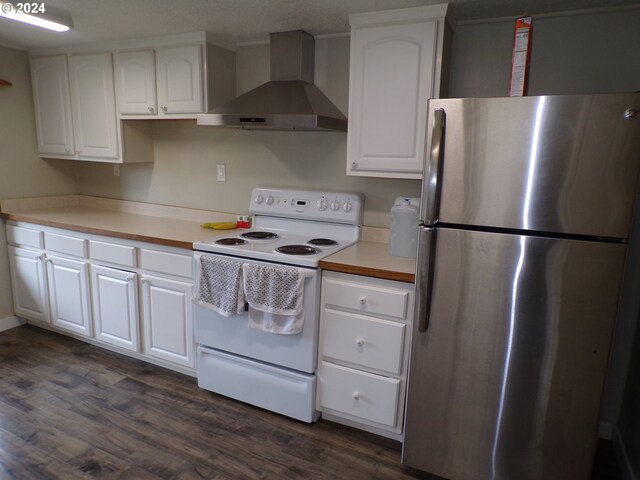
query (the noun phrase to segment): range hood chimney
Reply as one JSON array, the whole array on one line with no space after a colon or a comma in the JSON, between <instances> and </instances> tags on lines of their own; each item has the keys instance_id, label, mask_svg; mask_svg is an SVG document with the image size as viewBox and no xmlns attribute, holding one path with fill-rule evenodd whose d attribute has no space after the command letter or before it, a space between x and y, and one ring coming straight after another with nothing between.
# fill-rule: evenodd
<instances>
[{"instance_id":1,"label":"range hood chimney","mask_svg":"<svg viewBox=\"0 0 640 480\"><path fill-rule=\"evenodd\" d=\"M197 125L254 129L328 131L330 130L347 131L347 120L334 104L313 84L314 72L314 38L309 34L301 30L275 33L270 34L270 81L204 114L197 114Z\"/></svg>"}]
</instances>

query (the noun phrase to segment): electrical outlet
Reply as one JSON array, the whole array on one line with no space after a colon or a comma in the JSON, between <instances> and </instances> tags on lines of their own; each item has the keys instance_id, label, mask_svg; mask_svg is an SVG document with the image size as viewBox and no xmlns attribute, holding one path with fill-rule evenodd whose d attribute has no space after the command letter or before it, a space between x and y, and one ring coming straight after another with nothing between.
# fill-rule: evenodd
<instances>
[{"instance_id":1,"label":"electrical outlet","mask_svg":"<svg viewBox=\"0 0 640 480\"><path fill-rule=\"evenodd\" d=\"M216 168L217 177L217 181L223 182L226 181L226 168L224 164L220 165L217 165Z\"/></svg>"}]
</instances>

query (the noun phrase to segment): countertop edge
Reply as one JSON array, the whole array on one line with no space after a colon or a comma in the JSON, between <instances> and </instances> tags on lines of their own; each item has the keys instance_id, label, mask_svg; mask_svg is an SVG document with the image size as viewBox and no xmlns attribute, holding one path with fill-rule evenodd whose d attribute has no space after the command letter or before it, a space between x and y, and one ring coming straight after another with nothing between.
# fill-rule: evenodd
<instances>
[{"instance_id":1,"label":"countertop edge","mask_svg":"<svg viewBox=\"0 0 640 480\"><path fill-rule=\"evenodd\" d=\"M37 219L32 217L0 212L0 218L6 220L23 222L69 230L78 232L98 235L131 240L145 242L160 245L193 250L193 243L189 242L149 236L119 232L90 227L81 226L59 222Z\"/></svg>"},{"instance_id":2,"label":"countertop edge","mask_svg":"<svg viewBox=\"0 0 640 480\"><path fill-rule=\"evenodd\" d=\"M408 283L415 283L415 274L395 271L386 270L350 264L340 263L323 260L321 260L319 266L324 270L350 274L361 275L371 277Z\"/></svg>"}]
</instances>

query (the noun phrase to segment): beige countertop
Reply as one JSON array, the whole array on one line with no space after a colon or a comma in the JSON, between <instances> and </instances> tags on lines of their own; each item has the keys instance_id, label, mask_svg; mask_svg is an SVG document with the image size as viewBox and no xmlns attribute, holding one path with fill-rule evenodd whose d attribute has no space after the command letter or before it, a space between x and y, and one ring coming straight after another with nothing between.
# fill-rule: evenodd
<instances>
[{"instance_id":1,"label":"beige countertop","mask_svg":"<svg viewBox=\"0 0 640 480\"><path fill-rule=\"evenodd\" d=\"M235 216L215 212L197 211L200 218L182 219L137 213L133 213L116 209L111 205L91 205L81 204L47 207L28 205L17 208L8 201L2 201L2 217L7 220L20 221L55 227L92 234L135 240L181 248L192 249L192 243L222 233L222 231L200 228L202 222L230 221Z\"/></svg>"},{"instance_id":2,"label":"beige countertop","mask_svg":"<svg viewBox=\"0 0 640 480\"><path fill-rule=\"evenodd\" d=\"M235 221L235 214L125 201L78 195L68 195L55 197L39 197L27 199L4 200L0 201L0 216L6 220L21 221L92 234L122 238L182 248L191 250L193 243L221 233L223 231L200 228L202 222ZM365 240L321 260L320 265L322 269L413 283L415 275L415 259L389 256L387 243L366 240L370 238L384 238L383 229L371 229L362 236Z\"/></svg>"},{"instance_id":3,"label":"beige countertop","mask_svg":"<svg viewBox=\"0 0 640 480\"><path fill-rule=\"evenodd\" d=\"M354 274L412 283L415 281L415 259L391 256L388 252L388 244L375 242L362 241L320 261L320 267L325 270Z\"/></svg>"}]
</instances>

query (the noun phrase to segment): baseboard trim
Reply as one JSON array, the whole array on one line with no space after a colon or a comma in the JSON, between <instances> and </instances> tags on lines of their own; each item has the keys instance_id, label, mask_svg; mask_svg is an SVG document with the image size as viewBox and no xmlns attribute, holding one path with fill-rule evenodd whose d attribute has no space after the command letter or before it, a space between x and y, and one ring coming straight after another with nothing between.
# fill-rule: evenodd
<instances>
[{"instance_id":1,"label":"baseboard trim","mask_svg":"<svg viewBox=\"0 0 640 480\"><path fill-rule=\"evenodd\" d=\"M0 332L4 331L26 324L26 320L20 318L15 316L10 316L0 319Z\"/></svg>"},{"instance_id":2,"label":"baseboard trim","mask_svg":"<svg viewBox=\"0 0 640 480\"><path fill-rule=\"evenodd\" d=\"M617 427L614 427L613 432L613 444L623 480L640 480L635 474L631 463L623 440Z\"/></svg>"}]
</instances>

